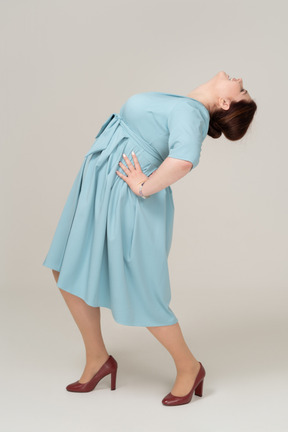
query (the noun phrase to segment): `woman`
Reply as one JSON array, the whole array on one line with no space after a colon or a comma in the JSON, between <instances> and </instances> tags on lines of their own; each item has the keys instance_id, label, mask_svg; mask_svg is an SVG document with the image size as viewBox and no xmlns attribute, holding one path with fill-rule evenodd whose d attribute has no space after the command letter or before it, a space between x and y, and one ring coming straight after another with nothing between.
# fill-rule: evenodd
<instances>
[{"instance_id":1,"label":"woman","mask_svg":"<svg viewBox=\"0 0 288 432\"><path fill-rule=\"evenodd\" d=\"M100 317L100 306L110 308L116 322L125 325L146 327L170 353L175 363L177 374L173 388L161 402L167 406L185 404L191 401L193 393L202 397L205 368L192 354L183 337L177 318L169 306L171 295L167 261L172 239L174 208L171 184L182 178L198 165L202 143L207 134L217 139L223 133L229 140L237 140L244 136L254 116L257 106L243 86L242 79L230 78L223 70L209 81L193 90L186 96L155 92L140 93L129 98L121 108L119 114L113 113L102 126L90 150L86 155L71 190L61 216L51 245L43 265L51 268L60 291L82 335L86 351L86 365L80 379L66 387L67 391L82 392L92 391L104 376L111 374L111 390L116 388L117 361L107 351L101 334Z\"/></svg>"}]
</instances>

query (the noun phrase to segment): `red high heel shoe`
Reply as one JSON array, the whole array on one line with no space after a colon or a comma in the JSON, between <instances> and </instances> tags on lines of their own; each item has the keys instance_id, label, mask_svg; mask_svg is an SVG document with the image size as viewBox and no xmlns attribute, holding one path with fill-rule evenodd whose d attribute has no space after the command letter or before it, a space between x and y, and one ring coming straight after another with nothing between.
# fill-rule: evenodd
<instances>
[{"instance_id":1,"label":"red high heel shoe","mask_svg":"<svg viewBox=\"0 0 288 432\"><path fill-rule=\"evenodd\" d=\"M193 386L191 390L187 395L183 396L175 396L171 393L167 394L162 400L162 404L166 406L172 406L186 404L190 402L192 398L194 392L195 390L195 395L202 397L203 391L203 386L204 378L206 374L206 371L200 361L200 369L197 375Z\"/></svg>"},{"instance_id":2,"label":"red high heel shoe","mask_svg":"<svg viewBox=\"0 0 288 432\"><path fill-rule=\"evenodd\" d=\"M116 377L118 364L111 354L108 359L102 366L97 373L93 376L91 380L85 383L79 383L79 380L70 384L65 388L69 391L74 392L89 392L93 390L101 379L111 373L111 390L116 390Z\"/></svg>"}]
</instances>

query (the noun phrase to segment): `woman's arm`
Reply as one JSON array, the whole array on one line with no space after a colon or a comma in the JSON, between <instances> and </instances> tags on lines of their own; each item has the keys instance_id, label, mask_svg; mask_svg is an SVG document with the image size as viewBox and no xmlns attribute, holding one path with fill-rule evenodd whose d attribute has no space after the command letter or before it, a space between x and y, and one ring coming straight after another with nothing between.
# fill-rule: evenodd
<instances>
[{"instance_id":1,"label":"woman's arm","mask_svg":"<svg viewBox=\"0 0 288 432\"><path fill-rule=\"evenodd\" d=\"M149 196L167 187L186 175L191 170L193 166L192 162L171 157L167 157L157 169L148 176L143 173L136 154L132 152L132 157L134 162L134 166L129 158L123 153L123 157L127 166L120 161L119 164L125 174L123 174L117 170L116 174L126 182L133 192L139 196L139 188L140 182L145 182L142 188L142 192L144 196Z\"/></svg>"},{"instance_id":2,"label":"woman's arm","mask_svg":"<svg viewBox=\"0 0 288 432\"><path fill-rule=\"evenodd\" d=\"M180 159L175 158L167 157L162 163L148 178L145 182L142 188L142 192L144 196L151 195L169 186L177 181L183 177L191 170L193 166L191 162Z\"/></svg>"}]
</instances>

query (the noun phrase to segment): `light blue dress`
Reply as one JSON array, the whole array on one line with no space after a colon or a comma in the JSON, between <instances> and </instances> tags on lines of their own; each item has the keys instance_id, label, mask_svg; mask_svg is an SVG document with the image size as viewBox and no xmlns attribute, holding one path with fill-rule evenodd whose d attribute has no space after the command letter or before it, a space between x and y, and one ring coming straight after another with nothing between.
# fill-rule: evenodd
<instances>
[{"instance_id":1,"label":"light blue dress","mask_svg":"<svg viewBox=\"0 0 288 432\"><path fill-rule=\"evenodd\" d=\"M122 105L120 112L111 114L99 131L91 148L85 156L67 199L46 257L43 263L46 267L60 271L57 286L83 299L88 305L105 307L111 309L114 320L120 324L131 326L161 326L174 324L179 321L169 306L171 298L168 264L168 259L172 238L174 211L173 195L170 186L144 199L133 193L125 181L116 174L116 170L125 174L118 164L120 160L124 163L123 152L133 162L131 151L135 152L143 172L148 176L168 157L192 161L194 170L198 164L203 140L207 135L210 117L209 112L203 104L189 97L159 92L145 92L133 95Z\"/></svg>"}]
</instances>

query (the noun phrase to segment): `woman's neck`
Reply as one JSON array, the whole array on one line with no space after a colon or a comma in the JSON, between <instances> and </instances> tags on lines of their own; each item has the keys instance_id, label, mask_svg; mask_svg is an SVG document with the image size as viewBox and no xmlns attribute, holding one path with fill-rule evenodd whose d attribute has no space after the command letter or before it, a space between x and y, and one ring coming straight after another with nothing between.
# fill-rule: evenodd
<instances>
[{"instance_id":1,"label":"woman's neck","mask_svg":"<svg viewBox=\"0 0 288 432\"><path fill-rule=\"evenodd\" d=\"M197 100L203 104L211 114L216 108L214 92L213 92L209 82L206 83L201 85L197 87L188 94L187 96L196 100Z\"/></svg>"}]
</instances>

